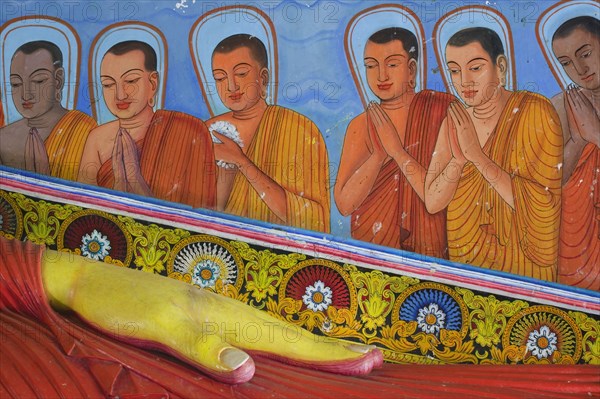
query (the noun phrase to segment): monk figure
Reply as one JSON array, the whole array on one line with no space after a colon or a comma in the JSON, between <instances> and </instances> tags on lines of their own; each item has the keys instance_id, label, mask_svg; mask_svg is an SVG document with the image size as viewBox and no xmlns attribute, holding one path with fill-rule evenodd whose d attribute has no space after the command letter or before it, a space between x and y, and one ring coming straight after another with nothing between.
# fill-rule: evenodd
<instances>
[{"instance_id":1,"label":"monk figure","mask_svg":"<svg viewBox=\"0 0 600 399\"><path fill-rule=\"evenodd\" d=\"M569 77L578 86L572 86L552 99L561 121L565 145L564 151L562 201L562 216L560 228L558 281L565 284L596 290L600 290L600 186L598 182L600 173L600 20L590 16L584 16L571 19L562 24L553 35L552 44L553 52Z\"/></svg>"},{"instance_id":2,"label":"monk figure","mask_svg":"<svg viewBox=\"0 0 600 399\"><path fill-rule=\"evenodd\" d=\"M0 163L11 167L28 170L69 180L76 180L85 143L89 133L97 124L91 117L77 110L68 111L61 105L61 95L65 80L65 72L63 66L63 56L59 47L49 41L34 41L22 45L15 52L11 60L10 73L10 83L14 105L23 118L0 129Z\"/></svg>"},{"instance_id":3,"label":"monk figure","mask_svg":"<svg viewBox=\"0 0 600 399\"><path fill-rule=\"evenodd\" d=\"M352 238L442 258L447 258L446 221L445 211L432 216L426 211L424 201L424 182L439 129L452 96L427 90L415 94L415 87L419 45L413 33L401 28L387 28L372 35L365 44L364 59L368 84L373 93L380 99L380 103L372 102L363 113L352 120L347 129L340 165L334 192L336 202L341 214L351 216Z\"/></svg>"},{"instance_id":4,"label":"monk figure","mask_svg":"<svg viewBox=\"0 0 600 399\"><path fill-rule=\"evenodd\" d=\"M455 101L449 106L446 119L442 125L425 183L425 202L429 211L435 213L447 208L447 226L450 260L550 281L557 281L558 235L560 216L563 141L558 116L549 101L542 96L524 91L512 92L505 89L508 63L501 40L495 32L486 28L470 28L458 32L451 37L446 47L446 60L453 86L467 106Z\"/></svg>"},{"instance_id":5,"label":"monk figure","mask_svg":"<svg viewBox=\"0 0 600 399\"><path fill-rule=\"evenodd\" d=\"M138 41L125 41L113 45L102 58L100 77L104 99L109 110L117 119L99 126L91 132L85 146L78 181L137 194L185 204L195 207L214 208L216 193L216 174L211 139L204 123L195 117L178 112L161 110L154 112L153 108L158 85L157 58L154 49L146 43Z\"/></svg>"},{"instance_id":6,"label":"monk figure","mask_svg":"<svg viewBox=\"0 0 600 399\"><path fill-rule=\"evenodd\" d=\"M217 209L232 214L258 220L325 232L330 230L330 212L328 158L326 147L320 132L313 122L306 117L284 107L268 105L265 99L269 76L267 52L263 43L256 37L245 34L238 34L225 39L218 44L212 55L212 69L220 99L231 111L208 120L206 126L217 126L212 132L219 143L214 145L215 157L219 162L217 190ZM236 135L226 134L218 125L226 127Z\"/></svg>"}]
</instances>

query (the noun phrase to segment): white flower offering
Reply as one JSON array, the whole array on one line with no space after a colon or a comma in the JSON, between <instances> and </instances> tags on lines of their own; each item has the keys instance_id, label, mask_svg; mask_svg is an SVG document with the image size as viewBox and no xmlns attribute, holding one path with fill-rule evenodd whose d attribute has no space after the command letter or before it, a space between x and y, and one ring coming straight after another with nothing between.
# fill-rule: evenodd
<instances>
[{"instance_id":1,"label":"white flower offering","mask_svg":"<svg viewBox=\"0 0 600 399\"><path fill-rule=\"evenodd\" d=\"M217 121L210 125L209 129L212 139L214 143L220 144L223 142L212 133L215 131L220 134L233 140L238 146L243 147L243 143L237 130L236 126L226 121ZM217 160L217 165L222 168L231 169L235 167L234 165L221 160Z\"/></svg>"}]
</instances>

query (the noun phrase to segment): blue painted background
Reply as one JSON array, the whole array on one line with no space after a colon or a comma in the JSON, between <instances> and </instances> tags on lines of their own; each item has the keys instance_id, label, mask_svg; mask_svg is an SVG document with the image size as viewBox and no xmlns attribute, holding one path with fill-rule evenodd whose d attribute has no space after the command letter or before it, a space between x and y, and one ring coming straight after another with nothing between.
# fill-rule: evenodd
<instances>
[{"instance_id":1,"label":"blue painted background","mask_svg":"<svg viewBox=\"0 0 600 399\"><path fill-rule=\"evenodd\" d=\"M89 100L87 63L91 43L97 33L105 27L118 21L139 20L152 24L162 31L168 42L168 72L165 108L185 112L206 120L209 116L193 67L188 45L188 37L191 27L200 15L215 8L243 3L260 9L270 17L276 29L279 52L279 87L278 104L295 110L311 118L321 130L328 146L332 188L335 179L346 127L352 118L362 112L362 105L344 54L344 32L349 21L359 11L377 4L393 2L328 0L308 1L202 1L198 0L118 1L4 1L0 2L0 23L22 16L41 15L60 18L70 23L79 34L82 44L80 85L77 109L92 115ZM430 38L436 21L444 14L458 7L471 4L484 4L501 12L510 23L515 44L517 88L531 90L551 98L560 90L536 41L535 25L539 15L556 1L439 1L396 2L409 8L421 19L427 40L427 88L445 91ZM338 213L332 196L332 234L349 238L349 220Z\"/></svg>"}]
</instances>

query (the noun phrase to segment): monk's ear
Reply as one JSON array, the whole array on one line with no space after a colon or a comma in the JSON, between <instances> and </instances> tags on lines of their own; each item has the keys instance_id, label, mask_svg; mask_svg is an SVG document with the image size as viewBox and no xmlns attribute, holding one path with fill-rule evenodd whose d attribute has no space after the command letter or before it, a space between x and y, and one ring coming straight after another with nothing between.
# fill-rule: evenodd
<instances>
[{"instance_id":1,"label":"monk's ear","mask_svg":"<svg viewBox=\"0 0 600 399\"><path fill-rule=\"evenodd\" d=\"M506 85L506 80L508 69L508 61L505 55L499 55L496 59L496 66L498 70L500 83L501 87Z\"/></svg>"},{"instance_id":2,"label":"monk's ear","mask_svg":"<svg viewBox=\"0 0 600 399\"><path fill-rule=\"evenodd\" d=\"M269 83L270 74L269 70L265 67L263 67L260 72L261 82L262 85L265 89L268 85Z\"/></svg>"},{"instance_id":3,"label":"monk's ear","mask_svg":"<svg viewBox=\"0 0 600 399\"><path fill-rule=\"evenodd\" d=\"M416 83L417 71L417 62L414 58L410 58L408 63L409 77L409 79L408 84L410 88L414 90L416 86L417 82Z\"/></svg>"},{"instance_id":4,"label":"monk's ear","mask_svg":"<svg viewBox=\"0 0 600 399\"><path fill-rule=\"evenodd\" d=\"M158 72L156 71L154 71L149 74L149 79L152 89L152 90L155 94L158 90L159 78Z\"/></svg>"},{"instance_id":5,"label":"monk's ear","mask_svg":"<svg viewBox=\"0 0 600 399\"><path fill-rule=\"evenodd\" d=\"M65 72L63 67L58 67L54 72L54 76L56 83L56 87L57 91L62 91L63 88L65 83Z\"/></svg>"},{"instance_id":6,"label":"monk's ear","mask_svg":"<svg viewBox=\"0 0 600 399\"><path fill-rule=\"evenodd\" d=\"M416 80L417 72L417 61L413 58L411 58L408 63L409 72L411 79Z\"/></svg>"}]
</instances>

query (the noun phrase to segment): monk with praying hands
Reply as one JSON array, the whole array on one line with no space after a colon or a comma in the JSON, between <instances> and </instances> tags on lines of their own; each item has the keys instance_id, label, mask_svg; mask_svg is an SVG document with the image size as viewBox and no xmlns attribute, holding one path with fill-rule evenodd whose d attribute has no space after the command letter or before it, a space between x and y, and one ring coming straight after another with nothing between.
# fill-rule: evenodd
<instances>
[{"instance_id":1,"label":"monk with praying hands","mask_svg":"<svg viewBox=\"0 0 600 399\"><path fill-rule=\"evenodd\" d=\"M446 47L446 63L454 87L466 105L454 101L448 108L446 120L442 125L425 184L425 201L428 211L435 213L447 208L447 226L450 260L551 281L557 279L558 236L560 216L563 141L558 116L549 101L540 95L523 91L511 92L505 88L508 63L501 40L495 32L487 28L476 27L459 31L451 37Z\"/></svg>"},{"instance_id":2,"label":"monk with praying hands","mask_svg":"<svg viewBox=\"0 0 600 399\"><path fill-rule=\"evenodd\" d=\"M336 202L341 214L351 216L352 238L411 251L440 258L447 258L445 215L444 211L432 216L426 211L424 201L424 182L440 125L444 118L446 109L453 97L449 94L426 90L416 93L417 63L422 54L417 51L420 47L414 34L404 28L387 28L371 34L364 48L364 66L369 87L381 102L371 102L365 111L352 120L347 129L340 165L334 192Z\"/></svg>"},{"instance_id":3,"label":"monk with praying hands","mask_svg":"<svg viewBox=\"0 0 600 399\"><path fill-rule=\"evenodd\" d=\"M562 196L562 216L560 229L559 267L558 282L583 288L600 290L600 188L598 181L600 176L600 21L592 16L579 16L566 21L558 27L552 38L552 49L555 56L569 77L576 84L568 87L566 91L555 96L552 101L560 117L565 141Z\"/></svg>"},{"instance_id":4,"label":"monk with praying hands","mask_svg":"<svg viewBox=\"0 0 600 399\"><path fill-rule=\"evenodd\" d=\"M138 41L128 41L115 44L109 49L102 60L100 77L104 99L110 112L118 119L99 126L91 132L87 141L81 162L78 180L82 182L202 208L214 208L216 196L216 174L212 144L207 128L201 120L183 113L161 110L154 112L153 108L159 81L156 52L149 44Z\"/></svg>"},{"instance_id":5,"label":"monk with praying hands","mask_svg":"<svg viewBox=\"0 0 600 399\"><path fill-rule=\"evenodd\" d=\"M48 41L33 41L21 45L15 52L11 60L10 73L10 83L12 96L15 108L24 117L8 125L0 129L0 164L69 180L76 180L85 143L89 133L96 126L96 122L89 116L77 110L67 110L61 105L62 92L65 82L65 71L63 67L63 54L58 46Z\"/></svg>"}]
</instances>

